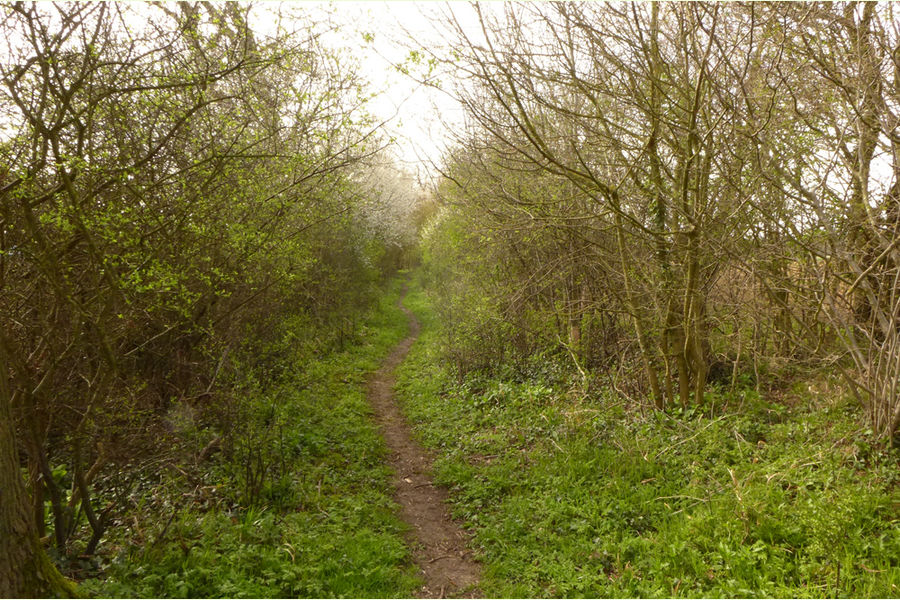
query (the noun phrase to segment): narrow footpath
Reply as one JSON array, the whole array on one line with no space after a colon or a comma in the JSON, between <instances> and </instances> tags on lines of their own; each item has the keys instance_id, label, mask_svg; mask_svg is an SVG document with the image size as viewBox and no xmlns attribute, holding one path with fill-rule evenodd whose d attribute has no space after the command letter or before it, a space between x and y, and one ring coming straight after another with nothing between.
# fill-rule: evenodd
<instances>
[{"instance_id":1,"label":"narrow footpath","mask_svg":"<svg viewBox=\"0 0 900 600\"><path fill-rule=\"evenodd\" d=\"M421 445L413 439L410 428L394 397L395 370L402 361L419 334L420 326L416 318L402 303L406 293L405 286L399 305L409 319L410 333L392 352L368 382L368 396L389 452L389 463L394 473L392 480L395 490L395 499L400 506L400 517L411 526L407 541L425 584L419 591L419 597L426 598L461 597L478 597L480 593L477 588L481 568L472 558L466 547L467 535L449 516L446 490L433 484L430 478L432 459Z\"/></svg>"}]
</instances>

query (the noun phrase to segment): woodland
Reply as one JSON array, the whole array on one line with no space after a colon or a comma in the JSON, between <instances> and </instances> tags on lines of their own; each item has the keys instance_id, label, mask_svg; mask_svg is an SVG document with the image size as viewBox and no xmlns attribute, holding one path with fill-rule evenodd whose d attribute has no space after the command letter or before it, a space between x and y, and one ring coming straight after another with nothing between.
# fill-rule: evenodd
<instances>
[{"instance_id":1,"label":"woodland","mask_svg":"<svg viewBox=\"0 0 900 600\"><path fill-rule=\"evenodd\" d=\"M336 49L326 41L328 26L294 3L294 17L260 28L248 3L0 3L0 597L898 597L900 581L900 8L889 2L789 3L475 3L444 6L430 24L439 37L408 41L409 55L396 71L457 102L464 119L447 125L447 148L417 179L396 158L397 139L371 105L376 92L357 58L366 49ZM421 515L409 518L403 483L440 491L411 501L432 503L463 549L428 555ZM414 484L397 458L393 430L405 432L399 444L427 462ZM434 580L433 565L462 556L473 580Z\"/></svg>"}]
</instances>

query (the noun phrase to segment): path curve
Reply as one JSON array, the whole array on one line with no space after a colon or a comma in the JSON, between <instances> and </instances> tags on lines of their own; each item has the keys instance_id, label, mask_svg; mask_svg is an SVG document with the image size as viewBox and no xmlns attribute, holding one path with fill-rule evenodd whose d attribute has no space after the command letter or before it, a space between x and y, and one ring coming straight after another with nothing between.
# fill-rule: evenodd
<instances>
[{"instance_id":1,"label":"path curve","mask_svg":"<svg viewBox=\"0 0 900 600\"><path fill-rule=\"evenodd\" d=\"M419 321L402 303L407 290L405 285L399 304L409 321L409 334L391 353L369 380L367 390L377 423L388 448L388 459L393 471L392 482L395 489L395 499L400 506L399 516L412 527L406 537L425 584L419 591L418 596L424 598L463 597L480 597L477 587L480 576L480 566L473 559L466 545L468 537L458 524L451 519L447 506L447 491L431 482L430 474L433 460L419 443L413 439L410 428L395 399L393 390L396 380L394 371L407 354L418 336L420 329Z\"/></svg>"}]
</instances>

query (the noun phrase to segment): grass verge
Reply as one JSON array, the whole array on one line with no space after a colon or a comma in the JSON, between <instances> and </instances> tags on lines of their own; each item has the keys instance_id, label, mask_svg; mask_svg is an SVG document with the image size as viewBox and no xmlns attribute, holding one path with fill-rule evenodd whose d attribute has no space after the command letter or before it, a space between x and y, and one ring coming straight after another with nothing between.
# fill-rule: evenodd
<instances>
[{"instance_id":1,"label":"grass verge","mask_svg":"<svg viewBox=\"0 0 900 600\"><path fill-rule=\"evenodd\" d=\"M852 402L797 386L792 392L793 404L765 402L746 390L739 408L714 417L690 411L641 417L611 395L582 395L549 365L529 379L469 377L459 382L441 364L439 328L424 292L415 289L405 302L423 322L422 334L399 372L399 395L421 441L438 453L435 478L451 488L454 513L470 528L485 568L481 589L491 597L895 597L900 596L900 508L898 454L871 448Z\"/></svg>"},{"instance_id":2,"label":"grass verge","mask_svg":"<svg viewBox=\"0 0 900 600\"><path fill-rule=\"evenodd\" d=\"M228 447L201 473L163 473L135 503L131 532L108 542L111 557L98 576L83 583L83 593L105 597L409 597L418 584L402 535L405 526L395 515L383 442L370 418L371 412L365 396L365 378L407 332L406 318L396 306L401 282L397 280L343 349L311 360L298 355L288 375L264 391L248 386L239 417L244 421Z\"/></svg>"}]
</instances>

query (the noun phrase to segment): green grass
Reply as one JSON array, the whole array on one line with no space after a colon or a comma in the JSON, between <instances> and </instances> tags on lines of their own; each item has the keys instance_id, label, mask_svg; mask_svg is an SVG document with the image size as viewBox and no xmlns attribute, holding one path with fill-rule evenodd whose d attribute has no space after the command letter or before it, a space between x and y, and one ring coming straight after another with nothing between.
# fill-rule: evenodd
<instances>
[{"instance_id":1,"label":"green grass","mask_svg":"<svg viewBox=\"0 0 900 600\"><path fill-rule=\"evenodd\" d=\"M397 518L384 459L385 446L371 420L364 386L366 376L407 332L406 318L396 307L400 284L397 280L344 351L297 363L291 374L264 392L249 391L241 417L247 421L229 454L204 474L200 486L188 486L176 477L162 480L153 490L142 528L126 533L131 523L115 528L121 537L110 540L113 556L100 575L83 583L82 592L101 597L396 597L410 596L419 584L402 537L405 525Z\"/></svg>"},{"instance_id":2,"label":"green grass","mask_svg":"<svg viewBox=\"0 0 900 600\"><path fill-rule=\"evenodd\" d=\"M484 567L483 593L499 597L712 597L898 597L900 591L900 509L898 455L871 449L853 404L832 394L822 398L797 388L792 393L793 407L766 401L745 390L723 417L688 413L640 416L609 394L584 396L550 365L530 379L469 376L460 382L441 365L441 334L424 292L416 289L406 301L423 323L423 333L400 372L399 393L423 443L437 451L436 478L451 488L454 513L470 527Z\"/></svg>"}]
</instances>

